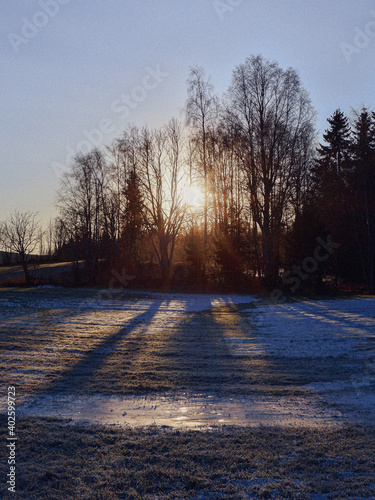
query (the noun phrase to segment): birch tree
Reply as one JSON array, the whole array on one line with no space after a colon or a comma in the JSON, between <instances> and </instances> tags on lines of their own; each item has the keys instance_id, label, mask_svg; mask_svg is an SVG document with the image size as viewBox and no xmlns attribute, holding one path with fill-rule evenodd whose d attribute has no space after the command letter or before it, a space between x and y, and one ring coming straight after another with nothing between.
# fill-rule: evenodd
<instances>
[{"instance_id":1,"label":"birch tree","mask_svg":"<svg viewBox=\"0 0 375 500\"><path fill-rule=\"evenodd\" d=\"M248 186L251 196L251 209L256 223L262 234L263 261L265 279L270 285L276 281L278 272L278 252L282 227L291 195L293 182L296 177L296 171L301 168L301 161L305 156L313 141L313 127L314 113L307 92L303 89L298 75L294 69L283 70L277 63L265 59L261 56L251 56L234 70L226 101L226 116L229 123L238 127L242 140L241 146L238 151L241 158L243 168L247 175Z\"/></svg>"},{"instance_id":2,"label":"birch tree","mask_svg":"<svg viewBox=\"0 0 375 500\"><path fill-rule=\"evenodd\" d=\"M207 135L217 116L218 101L213 88L202 67L198 66L191 68L187 83L187 91L188 95L186 105L186 109L187 123L191 125L196 132L195 137L198 170L203 177L204 185L204 238L203 261L203 275L205 276L206 269L207 251L208 219L208 196L209 174L209 168L207 160Z\"/></svg>"}]
</instances>

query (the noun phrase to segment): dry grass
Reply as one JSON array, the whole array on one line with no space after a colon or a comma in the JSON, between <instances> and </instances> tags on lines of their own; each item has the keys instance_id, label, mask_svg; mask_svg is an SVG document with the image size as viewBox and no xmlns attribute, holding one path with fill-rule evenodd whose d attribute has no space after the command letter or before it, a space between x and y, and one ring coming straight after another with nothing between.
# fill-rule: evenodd
<instances>
[{"instance_id":1,"label":"dry grass","mask_svg":"<svg viewBox=\"0 0 375 500\"><path fill-rule=\"evenodd\" d=\"M296 428L263 427L250 429L227 427L206 431L174 431L151 427L137 430L76 425L67 425L62 421L30 418L18 420L17 479L17 495L7 496L3 483L2 498L63 500L74 499L88 500L141 499L170 499L219 498L219 494L228 499L255 498L291 498L309 499L319 494L324 498L375 498L375 492L375 429L363 429L356 427L312 430ZM7 473L2 463L2 478Z\"/></svg>"}]
</instances>

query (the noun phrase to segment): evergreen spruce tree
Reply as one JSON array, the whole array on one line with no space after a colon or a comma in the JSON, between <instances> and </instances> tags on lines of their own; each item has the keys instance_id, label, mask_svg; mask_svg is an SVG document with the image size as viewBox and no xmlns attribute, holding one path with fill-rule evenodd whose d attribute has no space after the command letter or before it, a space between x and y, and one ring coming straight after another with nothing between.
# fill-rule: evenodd
<instances>
[{"instance_id":1,"label":"evergreen spruce tree","mask_svg":"<svg viewBox=\"0 0 375 500\"><path fill-rule=\"evenodd\" d=\"M375 244L375 114L370 112L367 108L363 108L357 115L354 125L352 150L353 160L353 169L351 175L350 203L352 212L353 232L358 248L359 257L364 278L369 288L370 293L374 293Z\"/></svg>"},{"instance_id":2,"label":"evergreen spruce tree","mask_svg":"<svg viewBox=\"0 0 375 500\"><path fill-rule=\"evenodd\" d=\"M318 158L313 170L314 202L318 217L322 226L335 242L342 246L336 251L333 257L333 265L329 272L335 276L335 282L337 287L338 277L346 267L346 254L352 245L348 236L347 214L348 206L347 201L348 179L351 166L351 130L348 118L338 108L328 120L330 126L323 135L324 143L318 149Z\"/></svg>"},{"instance_id":3,"label":"evergreen spruce tree","mask_svg":"<svg viewBox=\"0 0 375 500\"><path fill-rule=\"evenodd\" d=\"M134 272L137 258L139 255L138 247L143 225L143 198L140 187L140 180L135 170L132 170L126 183L125 192L126 206L124 216L124 227L125 257L128 272Z\"/></svg>"}]
</instances>

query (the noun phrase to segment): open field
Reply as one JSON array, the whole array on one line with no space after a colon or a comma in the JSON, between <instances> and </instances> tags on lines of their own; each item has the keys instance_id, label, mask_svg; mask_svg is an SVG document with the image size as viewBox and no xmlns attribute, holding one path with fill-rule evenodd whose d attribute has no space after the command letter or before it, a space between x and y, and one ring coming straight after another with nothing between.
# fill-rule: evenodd
<instances>
[{"instance_id":1,"label":"open field","mask_svg":"<svg viewBox=\"0 0 375 500\"><path fill-rule=\"evenodd\" d=\"M61 284L61 282L72 283L72 263L68 262L55 262L53 263L47 263L39 264L29 263L28 267L31 277L39 283L49 283L49 282ZM8 266L0 266L0 286L7 286L19 284L19 286L25 283L25 277L23 269L21 265L12 265ZM81 261L78 267L83 268L84 263Z\"/></svg>"},{"instance_id":2,"label":"open field","mask_svg":"<svg viewBox=\"0 0 375 500\"><path fill-rule=\"evenodd\" d=\"M5 411L6 386L16 386L19 447L18 462L18 490L21 498L216 498L214 492L228 498L374 498L375 491L373 415L375 411L375 298L294 302L281 305L265 305L257 297L233 295L192 295L110 291L87 289L34 288L0 290L1 412Z\"/></svg>"}]
</instances>

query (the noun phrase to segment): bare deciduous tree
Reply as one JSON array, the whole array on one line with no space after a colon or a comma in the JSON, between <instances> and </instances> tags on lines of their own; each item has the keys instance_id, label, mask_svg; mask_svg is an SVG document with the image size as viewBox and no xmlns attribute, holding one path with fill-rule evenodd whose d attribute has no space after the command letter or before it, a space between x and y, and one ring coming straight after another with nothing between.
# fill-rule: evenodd
<instances>
[{"instance_id":1,"label":"bare deciduous tree","mask_svg":"<svg viewBox=\"0 0 375 500\"><path fill-rule=\"evenodd\" d=\"M23 268L27 285L29 285L31 281L27 262L30 255L35 249L40 239L41 232L39 226L39 222L36 220L37 214L29 212L23 213L15 211L1 225L0 234L1 241L5 248L9 251L17 253Z\"/></svg>"},{"instance_id":2,"label":"bare deciduous tree","mask_svg":"<svg viewBox=\"0 0 375 500\"><path fill-rule=\"evenodd\" d=\"M186 111L187 121L196 131L195 142L198 146L196 150L198 154L198 169L203 176L204 182L204 239L203 262L203 275L206 271L207 249L208 215L208 192L209 172L207 158L207 135L217 116L218 102L217 98L214 93L214 88L206 76L203 67L195 67L190 70L189 77L187 81L187 90L188 96L186 104Z\"/></svg>"},{"instance_id":3,"label":"bare deciduous tree","mask_svg":"<svg viewBox=\"0 0 375 500\"><path fill-rule=\"evenodd\" d=\"M139 150L141 166L141 180L144 196L144 212L145 222L151 237L161 270L164 283L169 282L176 241L184 219L186 208L183 204L180 190L181 182L181 133L180 128L176 120L172 120L163 129L153 132L144 129L140 135Z\"/></svg>"},{"instance_id":4,"label":"bare deciduous tree","mask_svg":"<svg viewBox=\"0 0 375 500\"><path fill-rule=\"evenodd\" d=\"M306 167L306 156L312 148L314 112L307 92L303 89L298 74L291 68L284 70L276 63L264 59L260 56L252 56L235 69L227 97L227 118L230 124L238 127L242 137L242 143L239 152L248 180L254 217L262 235L264 270L266 280L269 284L276 280L278 269L278 250L282 225L285 221L286 210L291 201L293 182L303 177L300 169Z\"/></svg>"},{"instance_id":5,"label":"bare deciduous tree","mask_svg":"<svg viewBox=\"0 0 375 500\"><path fill-rule=\"evenodd\" d=\"M59 194L59 206L62 219L71 239L77 247L79 243L83 246L86 265L90 279L93 280L97 272L99 256L99 249L104 230L106 226L104 218L106 214L104 207L106 198L105 192L108 175L108 168L103 155L99 150L95 149L86 155L77 155L70 171L65 174L61 181L61 186Z\"/></svg>"}]
</instances>

